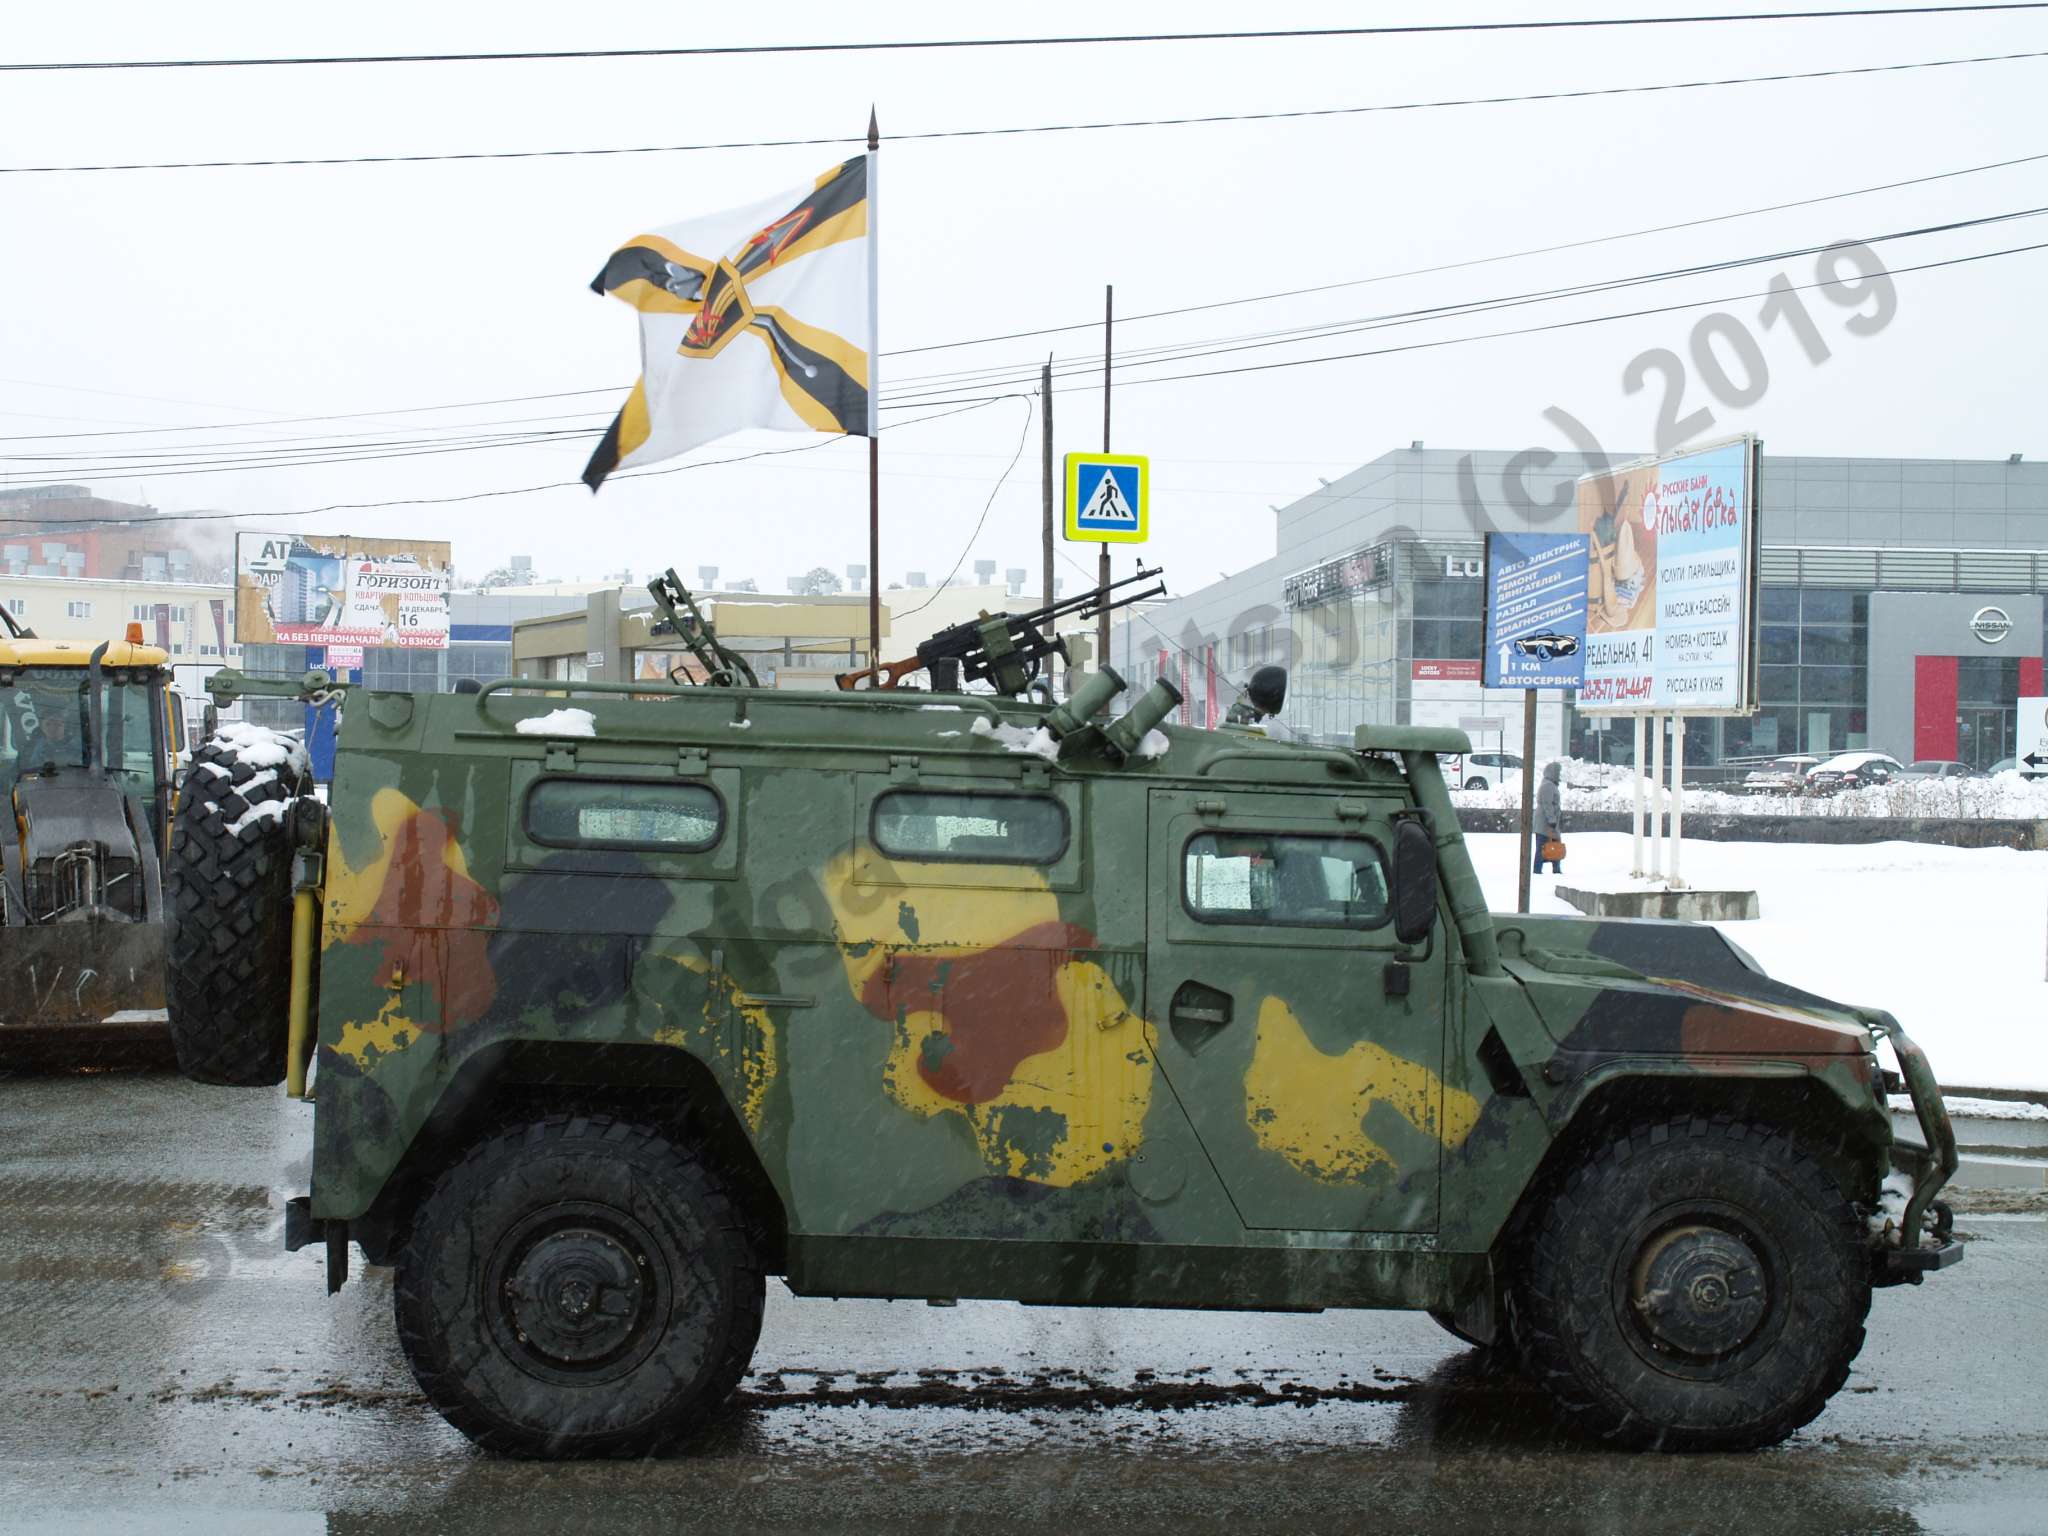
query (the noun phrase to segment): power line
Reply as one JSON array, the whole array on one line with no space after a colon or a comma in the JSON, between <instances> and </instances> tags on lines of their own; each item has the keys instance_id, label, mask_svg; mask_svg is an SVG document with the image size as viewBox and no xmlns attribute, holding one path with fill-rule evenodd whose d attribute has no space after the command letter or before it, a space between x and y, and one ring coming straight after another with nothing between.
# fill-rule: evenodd
<instances>
[{"instance_id":1,"label":"power line","mask_svg":"<svg viewBox=\"0 0 2048 1536\"><path fill-rule=\"evenodd\" d=\"M1225 338L1198 340L1117 357L1113 365L1118 372L1246 350L1306 343L1332 336L1453 318L1579 297L1819 254L1842 246L1846 242L1830 242L1555 288L1420 308L1383 315ZM1968 219L1868 236L1857 244L1873 245L2048 215L2048 205ZM1069 358L1054 376L1061 378L1096 374L1102 365L1098 358ZM1015 367L975 381L986 387L1022 382L1028 372ZM901 394L887 404L901 406L949 392L945 385Z\"/></svg>"},{"instance_id":2,"label":"power line","mask_svg":"<svg viewBox=\"0 0 2048 1536\"><path fill-rule=\"evenodd\" d=\"M993 504L1020 458L1037 410L1037 402L1027 395L1027 413L1013 455L991 490L981 514L953 566L946 576L923 602L899 616L892 613L892 625L896 617L908 618L929 606L949 587L980 535ZM877 579L879 573L871 573L870 581Z\"/></svg>"},{"instance_id":3,"label":"power line","mask_svg":"<svg viewBox=\"0 0 2048 1536\"><path fill-rule=\"evenodd\" d=\"M1769 290L1764 290L1505 330L1316 357L1245 365L1122 381L1123 388L1275 370L1389 355L1548 332L1711 307L1769 297ZM2048 249L2048 241L1885 270L1892 277ZM1788 291L1806 291L1827 285L1823 282L1788 285ZM1074 385L1053 393L1092 392L1091 385ZM959 399L918 401L923 406L963 403Z\"/></svg>"},{"instance_id":4,"label":"power line","mask_svg":"<svg viewBox=\"0 0 2048 1536\"><path fill-rule=\"evenodd\" d=\"M1120 325L1222 308L1303 296L1549 254L1809 206L2048 160L2046 152L1859 188L1623 232L1373 276L1140 313L1119 320ZM1082 322L901 349L883 355L900 356L1101 328L1099 318Z\"/></svg>"},{"instance_id":5,"label":"power line","mask_svg":"<svg viewBox=\"0 0 2048 1536\"><path fill-rule=\"evenodd\" d=\"M1122 320L1127 324L1322 293L1562 252L1848 199L2048 160L2044 152L1709 216L1550 245L1287 290L1229 298L1135 314ZM616 397L627 385L615 384L594 388L348 412L279 417L225 423L139 426L128 430L0 435L0 441L51 441L245 429L418 414L596 396ZM887 358L1100 328L1100 319L886 351ZM197 404L132 393L0 378L0 384L184 404ZM1024 366L1012 364L964 372L974 376ZM914 376L904 383L963 375Z\"/></svg>"},{"instance_id":6,"label":"power line","mask_svg":"<svg viewBox=\"0 0 2048 1536\"><path fill-rule=\"evenodd\" d=\"M1745 13L1418 24L1232 31L832 42L572 50L77 61L58 61L0 64L0 72L38 72L443 63L482 63L996 49L1156 43L1232 42L1657 27L1779 21L1804 21L2038 10L2048 8L2048 0L2005 0L2001 3L1875 7L1813 11L1760 11Z\"/></svg>"},{"instance_id":7,"label":"power line","mask_svg":"<svg viewBox=\"0 0 2048 1536\"><path fill-rule=\"evenodd\" d=\"M2048 51L2031 51L1818 70L1561 91L1336 107L907 132L886 137L889 144L955 139L1044 135L1131 129L1315 119L1373 114L1549 102L1894 73L2046 58ZM866 142L863 136L839 135L765 140L510 151L486 151L224 160L89 163L60 165L0 166L0 174L26 175L435 163L609 157L795 147L847 146Z\"/></svg>"},{"instance_id":8,"label":"power line","mask_svg":"<svg viewBox=\"0 0 2048 1536\"><path fill-rule=\"evenodd\" d=\"M259 521L320 515L325 513L439 505L498 498L573 487L585 489L580 479L445 496L395 499L384 501L330 504L297 510L254 514L234 512L210 512L158 514L135 518L72 519L65 521L83 526L157 526L170 523L201 521ZM846 439L835 434L787 449L765 449L732 457L621 473L606 478L608 484L815 451ZM1001 394L966 402L955 402L957 409L937 411L879 428L887 432L968 413L1017 396L1013 394ZM52 519L47 518L0 518L0 525L47 526Z\"/></svg>"},{"instance_id":9,"label":"power line","mask_svg":"<svg viewBox=\"0 0 2048 1536\"><path fill-rule=\"evenodd\" d=\"M1573 250L1844 200L2048 160L2044 152L1692 219L1543 246L1287 290L1229 298L1135 314L1122 320L1128 324L1365 286ZM359 420L601 396L615 397L627 387L624 383L592 388L346 412L338 412L207 424L143 425L120 430L0 435L0 442L61 441L255 429L330 421ZM885 351L886 358L1099 328L1099 318L1083 322ZM988 376L1022 369L1022 363L907 378L899 386L952 379L994 382ZM0 379L0 384L187 404L160 397L14 379ZM496 421L469 425L502 425Z\"/></svg>"},{"instance_id":10,"label":"power line","mask_svg":"<svg viewBox=\"0 0 2048 1536\"><path fill-rule=\"evenodd\" d=\"M503 432L458 428L456 436L381 438L359 443L314 439L300 444L261 446L243 454L202 458L230 444L142 455L116 452L97 462L81 454L26 456L54 461L60 468L37 467L0 475L0 480L22 481L81 476L107 482L389 460L541 445L596 436L599 424ZM1117 358L1113 365L1118 373L1258 349L1305 344L1335 336L1495 312L1795 259L1838 248L1841 242L1828 242L1541 290L1488 297L1303 328L1187 342ZM2048 205L1868 236L1863 244L1872 245L1975 228L2048 214ZM883 397L882 407L894 410L955 401L960 388L994 388L1019 379L984 378ZM1071 360L1054 377L1094 376L1098 361ZM93 462L111 463L113 467L96 470Z\"/></svg>"}]
</instances>

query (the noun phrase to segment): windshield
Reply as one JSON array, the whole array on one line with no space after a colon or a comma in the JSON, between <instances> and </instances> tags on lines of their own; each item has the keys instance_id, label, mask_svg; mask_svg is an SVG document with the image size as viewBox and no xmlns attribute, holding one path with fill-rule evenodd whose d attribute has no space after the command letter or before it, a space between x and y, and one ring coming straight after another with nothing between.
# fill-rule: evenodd
<instances>
[{"instance_id":1,"label":"windshield","mask_svg":"<svg viewBox=\"0 0 2048 1536\"><path fill-rule=\"evenodd\" d=\"M0 691L0 774L9 788L19 777L54 764L59 769L83 769L89 728L87 687L88 669L81 667L34 667L17 670L13 683ZM152 804L158 783L156 742L151 722L156 685L146 677L131 681L124 674L109 672L104 677L105 735L101 759L125 791L146 809Z\"/></svg>"}]
</instances>

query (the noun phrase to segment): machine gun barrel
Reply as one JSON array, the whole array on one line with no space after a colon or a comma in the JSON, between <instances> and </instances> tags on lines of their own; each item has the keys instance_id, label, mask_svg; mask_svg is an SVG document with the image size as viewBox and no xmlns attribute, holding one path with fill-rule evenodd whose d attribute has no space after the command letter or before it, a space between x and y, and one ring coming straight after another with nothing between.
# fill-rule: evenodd
<instances>
[{"instance_id":1,"label":"machine gun barrel","mask_svg":"<svg viewBox=\"0 0 2048 1536\"><path fill-rule=\"evenodd\" d=\"M920 669L930 673L935 691L954 691L962 681L990 680L999 693L1018 694L1037 676L1045 656L1068 657L1065 641L1045 630L1062 618L1086 620L1166 593L1158 566L1023 613L986 614L942 629L917 646L914 656L837 675L840 689L852 689L864 682L876 687L897 688L904 677ZM1121 589L1146 581L1156 581L1152 587L1117 595Z\"/></svg>"}]
</instances>

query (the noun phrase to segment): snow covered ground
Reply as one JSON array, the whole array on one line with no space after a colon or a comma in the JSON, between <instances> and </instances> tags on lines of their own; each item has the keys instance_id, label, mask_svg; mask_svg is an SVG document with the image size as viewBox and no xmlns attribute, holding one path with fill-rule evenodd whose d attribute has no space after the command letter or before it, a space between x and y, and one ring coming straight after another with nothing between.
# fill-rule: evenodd
<instances>
[{"instance_id":1,"label":"snow covered ground","mask_svg":"<svg viewBox=\"0 0 2048 1536\"><path fill-rule=\"evenodd\" d=\"M2048 1090L2048 851L1968 850L1901 842L1847 845L1686 842L1682 869L1691 886L1758 891L1762 919L1719 925L1774 976L1824 996L1889 1009L1927 1051L1940 1083L1956 1086ZM1567 818L1565 874L1535 876L1531 906L1538 911L1573 912L1551 891L1558 885L1626 885L1632 844L1626 833L1572 833ZM1493 910L1513 910L1516 897L1517 840L1510 834L1473 834L1467 838Z\"/></svg>"},{"instance_id":2,"label":"snow covered ground","mask_svg":"<svg viewBox=\"0 0 2048 1536\"><path fill-rule=\"evenodd\" d=\"M1726 791L1688 788L1685 813L1801 815L1849 817L1951 817L2017 819L2048 819L2048 778L2030 778L2012 771L1977 779L1906 781L1826 796L1740 795ZM1564 811L1630 811L1632 804L1631 775L1625 766L1568 760L1562 773ZM1519 808L1520 782L1517 776L1510 783L1481 791L1453 791L1454 804L1474 807Z\"/></svg>"}]
</instances>

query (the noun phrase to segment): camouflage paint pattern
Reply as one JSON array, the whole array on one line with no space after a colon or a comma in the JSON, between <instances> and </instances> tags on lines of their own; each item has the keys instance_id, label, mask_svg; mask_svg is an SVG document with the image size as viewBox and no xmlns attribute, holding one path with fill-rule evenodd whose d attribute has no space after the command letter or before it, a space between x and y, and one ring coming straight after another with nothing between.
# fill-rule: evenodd
<instances>
[{"instance_id":1,"label":"camouflage paint pattern","mask_svg":"<svg viewBox=\"0 0 2048 1536\"><path fill-rule=\"evenodd\" d=\"M1485 1283L1488 1252L1555 1141L1600 1096L1652 1078L1795 1082L1820 1098L1825 1129L1873 1194L1891 1144L1867 1030L1851 1011L1766 979L1706 926L1496 916L1497 956L1461 945L1448 896L1429 940L1400 946L1387 928L1258 929L1197 918L1181 890L1185 846L1203 829L1358 837L1392 850L1391 819L1418 799L1397 760L1169 726L1164 757L1115 765L1077 736L1055 764L968 729L977 712L1033 727L1039 707L911 694L825 697L704 689L674 698L585 697L596 735L550 739L514 729L559 701L517 691L468 696L355 695L346 714L332 794L318 1004L314 1216L360 1221L444 1116L489 1091L506 1047L589 1053L597 1083L642 1084L649 1059L700 1063L787 1216L790 1283L810 1292L1290 1306L1443 1304ZM1061 807L1065 845L1042 864L890 856L872 840L876 801L899 789L1031 795ZM703 849L546 846L528 834L525 803L536 783L563 778L708 788L721 808L717 841ZM1470 880L1462 843L1445 838L1442 864Z\"/></svg>"}]
</instances>

